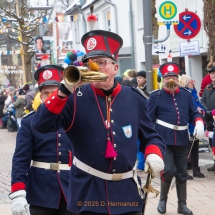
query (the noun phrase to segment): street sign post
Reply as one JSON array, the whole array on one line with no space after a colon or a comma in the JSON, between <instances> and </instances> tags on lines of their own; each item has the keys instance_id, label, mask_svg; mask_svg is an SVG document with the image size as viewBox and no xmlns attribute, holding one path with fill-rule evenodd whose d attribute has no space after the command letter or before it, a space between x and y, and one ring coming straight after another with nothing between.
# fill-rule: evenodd
<instances>
[{"instance_id":1,"label":"street sign post","mask_svg":"<svg viewBox=\"0 0 215 215\"><path fill-rule=\"evenodd\" d=\"M198 55L200 54L199 44L198 40L194 41L186 42L181 42L179 43L180 49L180 56Z\"/></svg>"},{"instance_id":2,"label":"street sign post","mask_svg":"<svg viewBox=\"0 0 215 215\"><path fill-rule=\"evenodd\" d=\"M161 0L157 0L156 5L157 11L157 17L158 25L163 25L170 24L177 25L179 22L179 15L178 11L177 2L176 0L165 1Z\"/></svg>"},{"instance_id":3,"label":"street sign post","mask_svg":"<svg viewBox=\"0 0 215 215\"><path fill-rule=\"evenodd\" d=\"M159 44L153 44L152 47L152 55L167 55L169 52L167 44L161 44L163 43Z\"/></svg>"},{"instance_id":4,"label":"street sign post","mask_svg":"<svg viewBox=\"0 0 215 215\"><path fill-rule=\"evenodd\" d=\"M182 38L185 39L190 39L194 37L199 33L201 26L201 22L197 14L194 13L190 11L186 11L179 14L179 24L174 26L174 29L177 35Z\"/></svg>"}]
</instances>

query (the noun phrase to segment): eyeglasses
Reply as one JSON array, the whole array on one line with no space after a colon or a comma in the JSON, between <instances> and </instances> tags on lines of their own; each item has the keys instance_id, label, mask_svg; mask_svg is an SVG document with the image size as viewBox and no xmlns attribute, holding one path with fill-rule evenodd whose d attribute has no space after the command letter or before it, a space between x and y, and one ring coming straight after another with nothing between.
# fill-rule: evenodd
<instances>
[{"instance_id":1,"label":"eyeglasses","mask_svg":"<svg viewBox=\"0 0 215 215\"><path fill-rule=\"evenodd\" d=\"M99 69L105 68L107 63L110 63L114 65L117 64L115 62L108 60L93 60L93 62L97 63L99 68L101 68ZM89 63L87 63L89 62L85 63L85 65L89 70L90 68L89 67Z\"/></svg>"},{"instance_id":2,"label":"eyeglasses","mask_svg":"<svg viewBox=\"0 0 215 215\"><path fill-rule=\"evenodd\" d=\"M41 91L41 95L44 97L47 97L53 93L54 92L44 91L42 93Z\"/></svg>"}]
</instances>

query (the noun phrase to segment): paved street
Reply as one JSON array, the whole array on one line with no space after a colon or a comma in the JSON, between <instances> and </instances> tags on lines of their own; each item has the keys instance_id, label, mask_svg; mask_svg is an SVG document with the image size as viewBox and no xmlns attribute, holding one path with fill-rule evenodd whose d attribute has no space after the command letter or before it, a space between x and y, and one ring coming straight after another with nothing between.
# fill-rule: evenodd
<instances>
[{"instance_id":1,"label":"paved street","mask_svg":"<svg viewBox=\"0 0 215 215\"><path fill-rule=\"evenodd\" d=\"M206 178L204 179L196 179L196 178L192 181L188 181L188 204L189 208L193 211L194 215L215 215L215 173L207 171L207 167L213 165L212 156L212 152L208 153L200 153L200 164L202 172L205 174ZM7 130L0 130L0 215L11 215L10 206L11 208L11 201L7 198L10 191L10 182L11 160L15 146L16 133L8 133ZM166 215L177 215L177 209L176 188L170 191L168 202ZM145 214L150 215L160 215L156 210L159 198L152 198L155 196L150 194L147 205ZM155 189L159 190L159 178L153 180L153 185ZM142 173L143 182L146 174ZM191 171L188 172L191 173Z\"/></svg>"},{"instance_id":2,"label":"paved street","mask_svg":"<svg viewBox=\"0 0 215 215\"><path fill-rule=\"evenodd\" d=\"M188 181L187 186L187 202L188 208L192 210L194 215L215 215L215 174L212 172L208 172L206 168L213 164L212 157L212 153L200 153L200 159L199 163L201 168L201 172L207 177L203 179L199 179L195 178L192 180ZM178 214L177 211L177 201L176 188L173 188L170 192L168 198L167 211L166 215L174 215ZM145 214L148 215L160 215L157 211L157 207L159 199L159 195L156 199L154 194L150 194L149 196ZM160 191L160 179L155 179L152 184L154 188ZM192 176L192 171L190 170L187 172Z\"/></svg>"},{"instance_id":3,"label":"paved street","mask_svg":"<svg viewBox=\"0 0 215 215\"><path fill-rule=\"evenodd\" d=\"M11 214L10 209L10 205L11 201L8 197L8 195L10 191L10 178L12 158L13 153L15 148L15 144L16 132L10 132L10 133L5 129L0 129L0 215L9 215Z\"/></svg>"}]
</instances>

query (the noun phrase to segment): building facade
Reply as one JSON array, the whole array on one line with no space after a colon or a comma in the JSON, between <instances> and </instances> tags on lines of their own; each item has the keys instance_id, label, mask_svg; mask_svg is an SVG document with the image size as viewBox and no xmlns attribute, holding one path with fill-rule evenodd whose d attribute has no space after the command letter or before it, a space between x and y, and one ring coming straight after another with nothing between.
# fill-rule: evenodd
<instances>
[{"instance_id":1,"label":"building facade","mask_svg":"<svg viewBox=\"0 0 215 215\"><path fill-rule=\"evenodd\" d=\"M81 38L83 34L90 30L87 20L87 16L91 14L90 5L94 5L93 14L97 16L97 21L95 29L100 29L114 32L120 35L123 39L123 46L119 53L118 63L120 68L118 74L120 76L124 73L126 69L136 69L137 71L145 69L145 52L143 38L144 33L143 10L143 0L74 0L66 11L66 15L71 16L73 44L73 49L84 51L84 50L81 44ZM182 57L180 55L179 42L185 42L187 41L177 36L171 25L169 38L163 43L167 44L169 50L171 50L172 60L180 64L181 68L196 81L197 90L199 90L202 78L205 74L205 65L207 65L207 60L206 56L207 50L207 37L201 24L201 29L199 33L196 37L191 39L191 41L198 40L200 51L200 55L192 56L190 59L188 56ZM198 5L196 0L182 0L177 2L179 13L185 11L186 8L195 13L200 17L202 24L203 14L203 0L198 0ZM159 26L159 37L154 39L161 39L165 37L167 31L165 26ZM167 55L159 55L160 64L167 62Z\"/></svg>"}]
</instances>

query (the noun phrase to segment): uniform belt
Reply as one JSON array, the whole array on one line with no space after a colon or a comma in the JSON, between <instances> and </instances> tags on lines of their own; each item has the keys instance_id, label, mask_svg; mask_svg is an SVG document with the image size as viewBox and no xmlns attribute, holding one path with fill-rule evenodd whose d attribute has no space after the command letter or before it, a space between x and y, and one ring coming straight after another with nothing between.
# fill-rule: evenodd
<instances>
[{"instance_id":1,"label":"uniform belt","mask_svg":"<svg viewBox=\"0 0 215 215\"><path fill-rule=\"evenodd\" d=\"M175 130L186 130L188 127L188 125L183 126L173 125L165 122L161 120L157 119L156 122L156 123L168 128Z\"/></svg>"},{"instance_id":2,"label":"uniform belt","mask_svg":"<svg viewBox=\"0 0 215 215\"><path fill-rule=\"evenodd\" d=\"M36 161L32 161L32 165L30 165L34 167L41 168L51 170L70 170L71 167L67 164L53 163L49 163Z\"/></svg>"},{"instance_id":3,"label":"uniform belt","mask_svg":"<svg viewBox=\"0 0 215 215\"><path fill-rule=\"evenodd\" d=\"M132 178L134 175L134 171L132 170L128 172L124 173L111 174L102 172L91 167L87 165L79 160L74 156L73 161L73 165L75 165L75 166L83 171L88 173L92 175L100 178L106 180L119 181L125 179Z\"/></svg>"}]
</instances>

